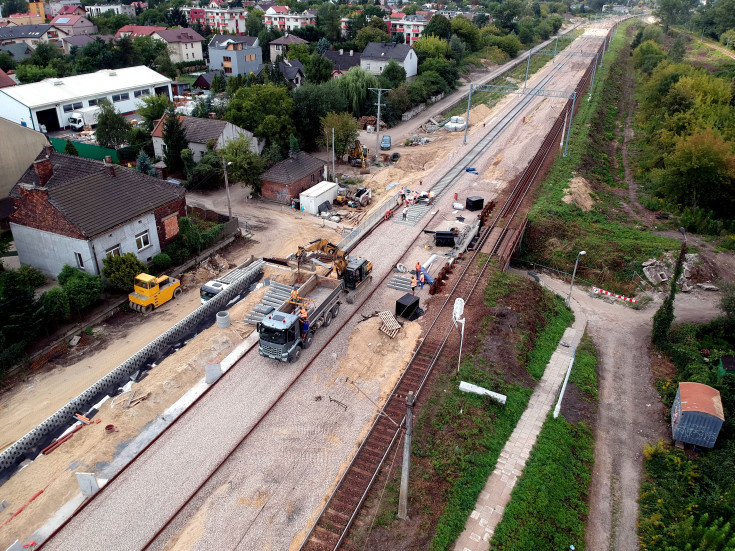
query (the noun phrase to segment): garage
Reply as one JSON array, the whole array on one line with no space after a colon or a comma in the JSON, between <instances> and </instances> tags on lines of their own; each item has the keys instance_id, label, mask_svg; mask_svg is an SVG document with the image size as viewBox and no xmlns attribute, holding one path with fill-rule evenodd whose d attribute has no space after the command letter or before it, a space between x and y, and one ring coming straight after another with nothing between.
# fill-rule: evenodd
<instances>
[{"instance_id":1,"label":"garage","mask_svg":"<svg viewBox=\"0 0 735 551\"><path fill-rule=\"evenodd\" d=\"M46 132L52 132L60 129L56 107L42 110L36 112L36 116L39 124L39 129L43 130L44 126Z\"/></svg>"}]
</instances>

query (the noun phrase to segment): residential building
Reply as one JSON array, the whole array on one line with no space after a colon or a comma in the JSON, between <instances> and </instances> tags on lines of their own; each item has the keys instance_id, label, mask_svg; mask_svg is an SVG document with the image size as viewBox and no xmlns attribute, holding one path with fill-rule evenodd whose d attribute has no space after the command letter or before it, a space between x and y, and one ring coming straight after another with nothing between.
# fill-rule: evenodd
<instances>
[{"instance_id":1,"label":"residential building","mask_svg":"<svg viewBox=\"0 0 735 551\"><path fill-rule=\"evenodd\" d=\"M400 14L404 16L400 19L387 21L388 29L390 35L392 39L399 33L403 34L406 44L411 45L421 37L425 28L428 23L427 19L420 15L406 15Z\"/></svg>"},{"instance_id":2,"label":"residential building","mask_svg":"<svg viewBox=\"0 0 735 551\"><path fill-rule=\"evenodd\" d=\"M24 43L33 48L43 42L52 42L60 44L60 40L69 35L64 31L60 30L54 26L45 24L43 25L28 25L8 26L0 28L0 45Z\"/></svg>"},{"instance_id":3,"label":"residential building","mask_svg":"<svg viewBox=\"0 0 735 551\"><path fill-rule=\"evenodd\" d=\"M17 84L6 72L1 69L0 70L0 88L4 88L17 85Z\"/></svg>"},{"instance_id":4,"label":"residential building","mask_svg":"<svg viewBox=\"0 0 735 551\"><path fill-rule=\"evenodd\" d=\"M129 4L137 10L143 11L147 9L148 9L148 4L147 2L139 1L134 1Z\"/></svg>"},{"instance_id":5,"label":"residential building","mask_svg":"<svg viewBox=\"0 0 735 551\"><path fill-rule=\"evenodd\" d=\"M168 28L164 26L140 25L125 25L119 29L115 35L115 38L129 37L133 38L145 36L151 36L154 32L166 30Z\"/></svg>"},{"instance_id":6,"label":"residential building","mask_svg":"<svg viewBox=\"0 0 735 551\"><path fill-rule=\"evenodd\" d=\"M288 84L292 88L297 88L301 86L304 80L304 71L302 63L296 59L290 60L284 59L278 66L279 70ZM262 64L254 74L258 77L266 67L275 65L273 64Z\"/></svg>"},{"instance_id":7,"label":"residential building","mask_svg":"<svg viewBox=\"0 0 735 551\"><path fill-rule=\"evenodd\" d=\"M52 18L59 14L66 15L81 15L86 16L86 11L80 1L76 0L65 0L57 1L47 2L45 5L45 12L47 16Z\"/></svg>"},{"instance_id":8,"label":"residential building","mask_svg":"<svg viewBox=\"0 0 735 551\"><path fill-rule=\"evenodd\" d=\"M132 18L136 16L135 6L121 4L101 4L99 5L89 5L85 7L88 17L97 17L110 11L111 11L116 15L126 15Z\"/></svg>"},{"instance_id":9,"label":"residential building","mask_svg":"<svg viewBox=\"0 0 735 551\"><path fill-rule=\"evenodd\" d=\"M260 177L262 183L261 194L263 198L290 205L292 199L298 198L301 193L322 181L326 168L325 162L304 152L299 152L292 155L287 159L278 163L264 173Z\"/></svg>"},{"instance_id":10,"label":"residential building","mask_svg":"<svg viewBox=\"0 0 735 551\"><path fill-rule=\"evenodd\" d=\"M200 161L203 154L207 152L209 143L213 141L215 150L225 147L228 142L244 137L250 141L250 150L259 155L266 141L254 137L253 133L224 120L208 119L178 115L195 161ZM151 135L156 157L164 157L166 150L163 135L163 130L166 118L165 116L157 122Z\"/></svg>"},{"instance_id":11,"label":"residential building","mask_svg":"<svg viewBox=\"0 0 735 551\"><path fill-rule=\"evenodd\" d=\"M168 46L170 58L173 63L192 61L203 61L202 42L206 39L193 29L182 28L178 29L170 29L157 31L152 34L152 38L166 42Z\"/></svg>"},{"instance_id":12,"label":"residential building","mask_svg":"<svg viewBox=\"0 0 735 551\"><path fill-rule=\"evenodd\" d=\"M29 13L33 16L40 17L42 23L46 22L45 4L41 1L32 1L28 3L28 7Z\"/></svg>"},{"instance_id":13,"label":"residential building","mask_svg":"<svg viewBox=\"0 0 735 551\"><path fill-rule=\"evenodd\" d=\"M47 24L46 20L42 18L38 15L25 12L27 13L22 13L10 14L4 21L9 24L16 25L38 25Z\"/></svg>"},{"instance_id":14,"label":"residential building","mask_svg":"<svg viewBox=\"0 0 735 551\"><path fill-rule=\"evenodd\" d=\"M309 42L287 32L283 37L276 39L269 43L270 51L270 59L275 60L280 55L286 58L289 48L298 44L308 44Z\"/></svg>"},{"instance_id":15,"label":"residential building","mask_svg":"<svg viewBox=\"0 0 735 551\"><path fill-rule=\"evenodd\" d=\"M37 130L54 131L68 126L68 117L74 110L97 105L102 98L111 101L119 113L131 113L135 111L140 97L152 94L166 94L171 99L171 80L146 66L137 66L113 70L102 70L92 73L60 78L46 79L39 82L0 89L0 116L16 123L25 125Z\"/></svg>"},{"instance_id":16,"label":"residential building","mask_svg":"<svg viewBox=\"0 0 735 551\"><path fill-rule=\"evenodd\" d=\"M0 134L4 139L0 141L0 199L8 196L14 186L36 158L40 150L45 146L49 145L49 140L44 134L1 118L0 119Z\"/></svg>"},{"instance_id":17,"label":"residential building","mask_svg":"<svg viewBox=\"0 0 735 551\"><path fill-rule=\"evenodd\" d=\"M83 47L99 38L108 44L114 37L111 35L103 35L95 34L93 35L82 35L70 36L62 39L62 48L65 54L70 55L72 47L82 48Z\"/></svg>"},{"instance_id":18,"label":"residential building","mask_svg":"<svg viewBox=\"0 0 735 551\"><path fill-rule=\"evenodd\" d=\"M101 274L104 257L132 253L147 264L178 235L178 219L186 214L185 191L183 187L139 172L134 169L57 153L50 148L44 148L11 191L15 209L10 218L10 226L21 265L33 266L55 278L67 264L91 274Z\"/></svg>"},{"instance_id":19,"label":"residential building","mask_svg":"<svg viewBox=\"0 0 735 551\"><path fill-rule=\"evenodd\" d=\"M300 13L293 12L286 6L271 6L265 11L264 22L265 28L275 29L283 32L289 31L311 25L316 25L316 11L312 10L306 10Z\"/></svg>"},{"instance_id":20,"label":"residential building","mask_svg":"<svg viewBox=\"0 0 735 551\"><path fill-rule=\"evenodd\" d=\"M65 15L57 15L51 22L55 27L66 32L68 36L84 35L88 35L97 33L97 26L95 25L85 17L77 15L73 15L69 16Z\"/></svg>"},{"instance_id":21,"label":"residential building","mask_svg":"<svg viewBox=\"0 0 735 551\"><path fill-rule=\"evenodd\" d=\"M211 89L211 84L214 77L217 74L223 75L222 71L209 71L198 76L194 83L192 87L207 90Z\"/></svg>"},{"instance_id":22,"label":"residential building","mask_svg":"<svg viewBox=\"0 0 735 551\"><path fill-rule=\"evenodd\" d=\"M227 33L239 35L245 32L245 22L247 18L247 11L243 8L213 7L201 8L185 7L180 8L182 13L186 16L188 23L192 25L197 23L203 26L208 26L215 31L219 33Z\"/></svg>"},{"instance_id":23,"label":"residential building","mask_svg":"<svg viewBox=\"0 0 735 551\"><path fill-rule=\"evenodd\" d=\"M328 50L324 52L324 56L332 62L333 66L333 79L347 72L351 68L355 66L360 66L360 62L361 54L352 50L346 52L342 49L338 50Z\"/></svg>"},{"instance_id":24,"label":"residential building","mask_svg":"<svg viewBox=\"0 0 735 551\"><path fill-rule=\"evenodd\" d=\"M209 43L209 68L213 71L221 71L228 76L234 76L257 72L262 63L262 51L257 37L225 35L214 35Z\"/></svg>"},{"instance_id":25,"label":"residential building","mask_svg":"<svg viewBox=\"0 0 735 551\"><path fill-rule=\"evenodd\" d=\"M0 45L0 52L5 52L9 54L13 60L17 63L24 60L28 58L32 55L33 49L29 45L24 42L14 44Z\"/></svg>"},{"instance_id":26,"label":"residential building","mask_svg":"<svg viewBox=\"0 0 735 551\"><path fill-rule=\"evenodd\" d=\"M56 15L68 15L66 16L76 15L87 16L86 11L80 3L79 5L64 5L61 9Z\"/></svg>"},{"instance_id":27,"label":"residential building","mask_svg":"<svg viewBox=\"0 0 735 551\"><path fill-rule=\"evenodd\" d=\"M407 78L417 75L418 58L410 45L404 44L370 42L362 52L360 64L362 68L371 73L376 75L380 75L387 64L392 59L405 69Z\"/></svg>"}]
</instances>

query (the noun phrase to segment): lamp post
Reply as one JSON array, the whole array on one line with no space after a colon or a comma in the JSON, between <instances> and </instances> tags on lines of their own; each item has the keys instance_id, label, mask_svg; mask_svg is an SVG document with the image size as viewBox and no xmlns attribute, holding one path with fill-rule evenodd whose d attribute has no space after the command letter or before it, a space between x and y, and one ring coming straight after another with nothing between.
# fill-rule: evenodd
<instances>
[{"instance_id":1,"label":"lamp post","mask_svg":"<svg viewBox=\"0 0 735 551\"><path fill-rule=\"evenodd\" d=\"M568 308L570 303L573 286L574 281L580 256L586 255L586 251L582 250L578 254L576 258L575 264L571 281L569 293L567 299L565 303Z\"/></svg>"},{"instance_id":2,"label":"lamp post","mask_svg":"<svg viewBox=\"0 0 735 551\"><path fill-rule=\"evenodd\" d=\"M225 184L227 197L228 209L228 221L232 219L231 203L229 185L228 180L228 176L227 167L231 165L231 162L226 162L223 154L222 159L225 180Z\"/></svg>"},{"instance_id":3,"label":"lamp post","mask_svg":"<svg viewBox=\"0 0 735 551\"><path fill-rule=\"evenodd\" d=\"M680 227L679 230L680 234L681 232L684 238L686 244L687 242L686 231L684 227Z\"/></svg>"},{"instance_id":4,"label":"lamp post","mask_svg":"<svg viewBox=\"0 0 735 551\"><path fill-rule=\"evenodd\" d=\"M458 360L457 375L459 376L460 365L461 361L461 355L465 322L465 318L460 318L463 314L464 310L465 302L463 298L456 298L455 301L453 311L453 320L455 327L459 324L461 324L460 335L460 344Z\"/></svg>"}]
</instances>

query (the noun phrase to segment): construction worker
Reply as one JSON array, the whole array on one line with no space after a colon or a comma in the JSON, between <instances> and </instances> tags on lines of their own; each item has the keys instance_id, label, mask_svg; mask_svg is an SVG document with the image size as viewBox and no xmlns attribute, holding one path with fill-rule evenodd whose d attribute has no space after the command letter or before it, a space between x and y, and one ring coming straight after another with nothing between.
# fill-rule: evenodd
<instances>
[{"instance_id":1,"label":"construction worker","mask_svg":"<svg viewBox=\"0 0 735 551\"><path fill-rule=\"evenodd\" d=\"M415 269L416 270L416 274L418 277L418 275L421 271L422 265L418 262L417 261Z\"/></svg>"},{"instance_id":2,"label":"construction worker","mask_svg":"<svg viewBox=\"0 0 735 551\"><path fill-rule=\"evenodd\" d=\"M415 295L415 289L417 285L417 279L415 275L413 276L412 277L411 283L412 295L416 296Z\"/></svg>"},{"instance_id":3,"label":"construction worker","mask_svg":"<svg viewBox=\"0 0 735 551\"><path fill-rule=\"evenodd\" d=\"M403 221L406 221L407 219L408 208L409 207L405 206L402 212L402 217Z\"/></svg>"},{"instance_id":4,"label":"construction worker","mask_svg":"<svg viewBox=\"0 0 735 551\"><path fill-rule=\"evenodd\" d=\"M399 193L402 203L405 199L405 190L403 186L402 185L399 189Z\"/></svg>"},{"instance_id":5,"label":"construction worker","mask_svg":"<svg viewBox=\"0 0 735 551\"><path fill-rule=\"evenodd\" d=\"M305 339L308 331L310 323L308 319L308 311L303 305L300 309L299 317L301 332L302 339Z\"/></svg>"},{"instance_id":6,"label":"construction worker","mask_svg":"<svg viewBox=\"0 0 735 551\"><path fill-rule=\"evenodd\" d=\"M423 272L424 271L420 272L419 279L420 288L423 289L423 287L425 283L425 277Z\"/></svg>"},{"instance_id":7,"label":"construction worker","mask_svg":"<svg viewBox=\"0 0 735 551\"><path fill-rule=\"evenodd\" d=\"M298 301L299 298L298 291L296 287L294 287L291 292L290 297L292 301Z\"/></svg>"},{"instance_id":8,"label":"construction worker","mask_svg":"<svg viewBox=\"0 0 735 551\"><path fill-rule=\"evenodd\" d=\"M303 305L300 309L299 317L301 320L308 321L308 312L307 310Z\"/></svg>"}]
</instances>

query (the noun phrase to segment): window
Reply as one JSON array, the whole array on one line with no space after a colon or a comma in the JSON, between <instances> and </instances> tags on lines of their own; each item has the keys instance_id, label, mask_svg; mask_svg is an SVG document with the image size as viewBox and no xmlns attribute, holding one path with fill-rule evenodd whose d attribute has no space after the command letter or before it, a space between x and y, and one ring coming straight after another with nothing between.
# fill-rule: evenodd
<instances>
[{"instance_id":1,"label":"window","mask_svg":"<svg viewBox=\"0 0 735 551\"><path fill-rule=\"evenodd\" d=\"M73 109L78 110L76 109L80 109L83 107L83 103L81 102L75 102L73 105Z\"/></svg>"},{"instance_id":2,"label":"window","mask_svg":"<svg viewBox=\"0 0 735 551\"><path fill-rule=\"evenodd\" d=\"M73 105L71 104L66 104L68 105L63 105L63 111L65 112L69 112L73 111Z\"/></svg>"},{"instance_id":3,"label":"window","mask_svg":"<svg viewBox=\"0 0 735 551\"><path fill-rule=\"evenodd\" d=\"M83 269L84 269L84 265L83 258L81 254L77 252L74 253L74 254L76 262L78 268Z\"/></svg>"},{"instance_id":4,"label":"window","mask_svg":"<svg viewBox=\"0 0 735 551\"><path fill-rule=\"evenodd\" d=\"M223 56L223 61L226 62L231 62L231 57L229 56Z\"/></svg>"},{"instance_id":5,"label":"window","mask_svg":"<svg viewBox=\"0 0 735 551\"><path fill-rule=\"evenodd\" d=\"M148 89L140 89L142 90L138 90L134 91L134 97L137 98L143 96L151 95L150 94L150 90Z\"/></svg>"},{"instance_id":6,"label":"window","mask_svg":"<svg viewBox=\"0 0 735 551\"><path fill-rule=\"evenodd\" d=\"M106 256L121 256L120 245L118 244L111 248L106 250Z\"/></svg>"},{"instance_id":7,"label":"window","mask_svg":"<svg viewBox=\"0 0 735 551\"><path fill-rule=\"evenodd\" d=\"M113 102L118 102L122 101L129 100L129 93L124 93L120 94L116 94L112 96Z\"/></svg>"},{"instance_id":8,"label":"window","mask_svg":"<svg viewBox=\"0 0 735 551\"><path fill-rule=\"evenodd\" d=\"M90 108L91 107L96 106L98 102L98 100L94 99L90 100L89 100L88 104Z\"/></svg>"},{"instance_id":9,"label":"window","mask_svg":"<svg viewBox=\"0 0 735 551\"><path fill-rule=\"evenodd\" d=\"M225 67L224 70L225 74L231 74L232 72L232 68L230 67Z\"/></svg>"},{"instance_id":10,"label":"window","mask_svg":"<svg viewBox=\"0 0 735 551\"><path fill-rule=\"evenodd\" d=\"M137 235L136 236L136 244L138 251L142 250L150 246L149 232L147 230Z\"/></svg>"},{"instance_id":11,"label":"window","mask_svg":"<svg viewBox=\"0 0 735 551\"><path fill-rule=\"evenodd\" d=\"M189 54L187 53L185 55L187 60L188 58L189 60Z\"/></svg>"}]
</instances>

